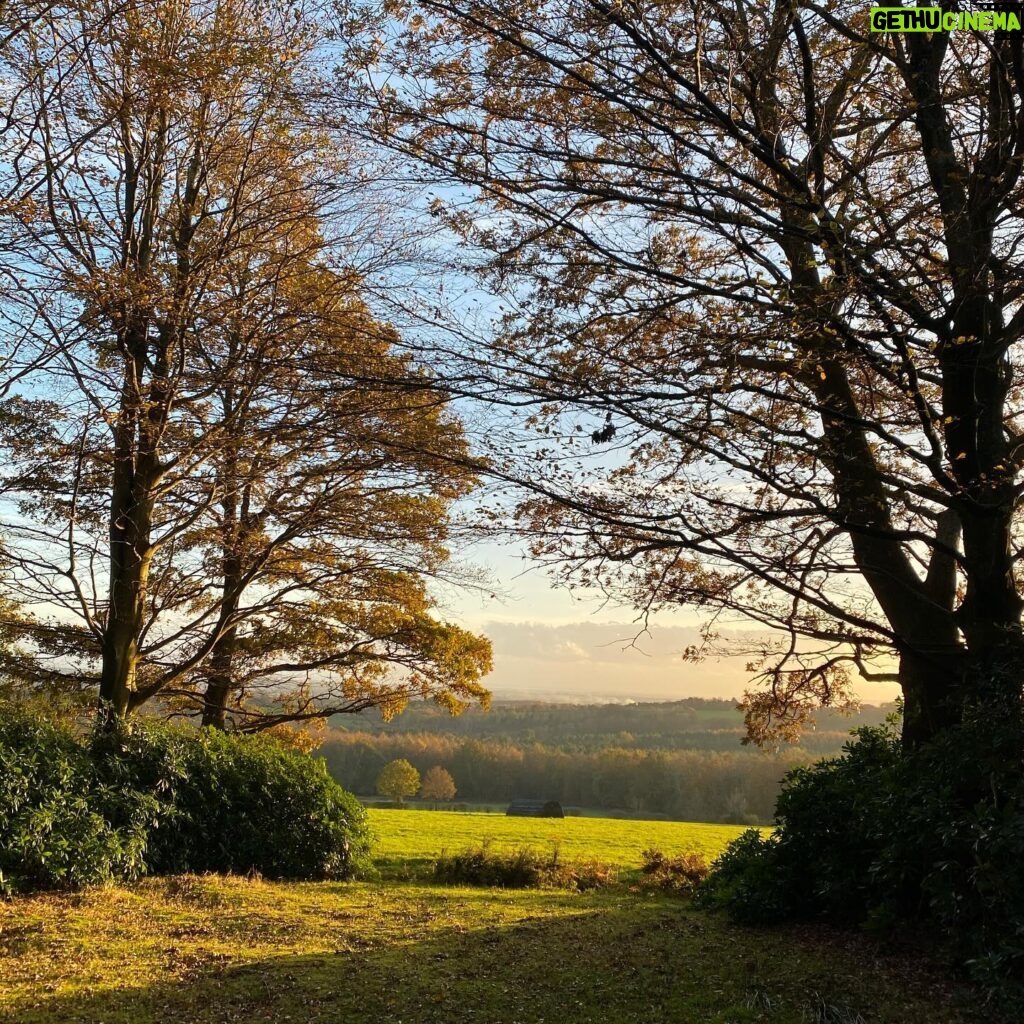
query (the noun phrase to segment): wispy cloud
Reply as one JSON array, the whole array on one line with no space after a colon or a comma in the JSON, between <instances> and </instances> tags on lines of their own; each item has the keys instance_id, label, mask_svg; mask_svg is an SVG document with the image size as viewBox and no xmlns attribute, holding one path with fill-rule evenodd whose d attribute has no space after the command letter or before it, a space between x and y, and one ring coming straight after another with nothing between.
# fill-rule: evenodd
<instances>
[{"instance_id":1,"label":"wispy cloud","mask_svg":"<svg viewBox=\"0 0 1024 1024\"><path fill-rule=\"evenodd\" d=\"M665 625L642 632L637 624L584 621L553 624L539 622L494 620L484 624L480 630L493 640L496 668L487 683L498 697L530 697L549 700L665 700L699 697L738 698L750 684L746 655L733 657L711 656L695 664L682 658L684 650L700 641L700 632L694 627ZM856 689L861 698L875 704L891 699L896 691L891 686L860 681Z\"/></svg>"},{"instance_id":2,"label":"wispy cloud","mask_svg":"<svg viewBox=\"0 0 1024 1024\"><path fill-rule=\"evenodd\" d=\"M495 655L495 671L488 683L498 695L532 695L553 699L671 699L689 696L734 697L744 689L746 677L741 659L710 659L696 666L683 661L682 652L700 639L697 629L671 626L642 632L636 624L588 622L554 624L492 621L485 624L482 631L493 640Z\"/></svg>"}]
</instances>

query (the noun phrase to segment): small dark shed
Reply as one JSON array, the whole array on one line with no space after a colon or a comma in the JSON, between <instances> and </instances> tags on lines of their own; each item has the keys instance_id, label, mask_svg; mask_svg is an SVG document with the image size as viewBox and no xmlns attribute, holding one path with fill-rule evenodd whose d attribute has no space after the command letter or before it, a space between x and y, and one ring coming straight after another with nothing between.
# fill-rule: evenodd
<instances>
[{"instance_id":1,"label":"small dark shed","mask_svg":"<svg viewBox=\"0 0 1024 1024\"><path fill-rule=\"evenodd\" d=\"M552 801L516 799L512 801L506 812L506 816L520 816L564 818L564 812L559 802Z\"/></svg>"}]
</instances>

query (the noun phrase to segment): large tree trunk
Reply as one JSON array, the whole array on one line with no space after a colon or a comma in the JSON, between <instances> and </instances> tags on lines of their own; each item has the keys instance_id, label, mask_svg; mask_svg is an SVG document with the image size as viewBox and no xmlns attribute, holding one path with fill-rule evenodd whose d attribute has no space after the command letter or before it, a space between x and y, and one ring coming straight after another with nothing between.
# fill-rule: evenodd
<instances>
[{"instance_id":1,"label":"large tree trunk","mask_svg":"<svg viewBox=\"0 0 1024 1024\"><path fill-rule=\"evenodd\" d=\"M836 502L835 518L849 536L855 563L893 631L899 662L899 678L904 700L903 740L908 749L918 746L962 718L964 691L963 645L956 619L956 557L962 518L953 508L937 516L934 548L924 580L909 558L893 520L891 506L864 426L866 420L844 363L833 354L830 335L809 330L806 350L813 370L806 378L819 404L822 428L821 457L830 470ZM787 251L796 289L810 315L810 323L826 303L813 251L806 241L790 241ZM784 214L796 225L801 215L791 207Z\"/></svg>"},{"instance_id":2,"label":"large tree trunk","mask_svg":"<svg viewBox=\"0 0 1024 1024\"><path fill-rule=\"evenodd\" d=\"M1009 177L996 172L1001 154L1016 131L1007 98L1001 91L999 62L992 59L988 139L974 174L963 166L954 144L940 72L948 41L940 35L908 39L909 58L904 78L917 103L915 121L942 221L952 287L951 323L948 335L939 339L944 437L961 525L963 597L954 614L962 654L940 663L912 651L902 657L900 673L907 699L906 736L921 743L940 729L957 722L972 705L996 704L1019 711L1024 670L1024 637L1021 626L1022 601L1014 578L1011 533L1016 494L1006 426L1006 399L1013 377L1006 360L1007 346L1001 304L994 301L994 229ZM1014 45L1004 39L1000 47L1007 59Z\"/></svg>"},{"instance_id":3,"label":"large tree trunk","mask_svg":"<svg viewBox=\"0 0 1024 1024\"><path fill-rule=\"evenodd\" d=\"M962 677L965 660L954 656L907 648L899 656L899 676L904 702L902 737L904 746L909 749L916 748L961 719L962 713Z\"/></svg>"},{"instance_id":4,"label":"large tree trunk","mask_svg":"<svg viewBox=\"0 0 1024 1024\"><path fill-rule=\"evenodd\" d=\"M139 358L127 358L116 432L109 521L110 565L108 612L103 635L100 699L111 721L127 717L135 688L139 654L138 645L142 627L148 574L151 559L152 497L155 463L150 455L142 451L141 381L138 376ZM127 340L128 351L137 353L145 349L145 328L136 328Z\"/></svg>"},{"instance_id":5,"label":"large tree trunk","mask_svg":"<svg viewBox=\"0 0 1024 1024\"><path fill-rule=\"evenodd\" d=\"M942 406L947 454L958 491L950 496L950 507L938 516L929 570L924 580L911 562L892 518L891 504L863 424L867 421L842 360L833 357L829 336L809 329L805 349L815 371L807 377L820 406L823 434L821 454L831 471L836 499L836 520L848 531L856 564L893 630L904 702L903 744L914 749L961 720L969 705L994 701L1019 707L1024 676L1024 635L1021 627L1022 601L1014 578L1011 533L1016 496L1004 422L1010 375L1005 362L1001 320L987 293L987 268L992 252L992 231L984 210L975 210L977 224L968 215L972 209L961 189L942 184L935 188L958 193L952 200L946 196L950 256L958 299L949 337L941 343ZM812 325L826 302L813 250L797 228L809 237L813 229L797 206L783 205L783 215L794 230L786 245L796 294ZM956 164L932 159L933 175L942 182ZM925 136L948 144L940 127L926 125ZM958 570L966 588L957 605Z\"/></svg>"},{"instance_id":6,"label":"large tree trunk","mask_svg":"<svg viewBox=\"0 0 1024 1024\"><path fill-rule=\"evenodd\" d=\"M998 718L1020 707L1024 677L1024 637L1021 626L1021 599L1013 579L1010 540L1011 511L1008 506L979 512L976 508L962 513L964 597L953 616L957 630L955 647L947 636L942 644L925 630L901 650L899 676L904 695L904 741L910 748L924 743L944 729L959 723L971 708L1001 708Z\"/></svg>"},{"instance_id":7,"label":"large tree trunk","mask_svg":"<svg viewBox=\"0 0 1024 1024\"><path fill-rule=\"evenodd\" d=\"M145 619L148 578L153 555L152 532L155 494L163 472L159 458L160 444L171 403L168 375L169 333L164 329L152 352L147 324L140 320L125 331L121 339L125 362L124 376L116 424L109 523L110 565L108 612L103 636L100 699L111 721L125 718L133 709L140 655L139 644ZM149 386L143 378L152 363Z\"/></svg>"}]
</instances>

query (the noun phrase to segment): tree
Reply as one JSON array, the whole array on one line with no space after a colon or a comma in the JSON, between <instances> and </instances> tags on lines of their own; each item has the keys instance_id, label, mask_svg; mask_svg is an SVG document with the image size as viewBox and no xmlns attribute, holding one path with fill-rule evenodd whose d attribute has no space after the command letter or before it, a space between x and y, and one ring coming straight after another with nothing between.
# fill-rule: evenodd
<instances>
[{"instance_id":1,"label":"tree","mask_svg":"<svg viewBox=\"0 0 1024 1024\"><path fill-rule=\"evenodd\" d=\"M452 801L457 791L454 780L449 772L441 766L435 765L428 770L423 778L419 793L420 798L436 804L443 801Z\"/></svg>"},{"instance_id":2,"label":"tree","mask_svg":"<svg viewBox=\"0 0 1024 1024\"><path fill-rule=\"evenodd\" d=\"M401 805L405 797L414 795L420 790L420 775L416 768L406 759L397 759L386 764L377 778L376 787L377 793Z\"/></svg>"},{"instance_id":3,"label":"tree","mask_svg":"<svg viewBox=\"0 0 1024 1024\"><path fill-rule=\"evenodd\" d=\"M329 94L317 54L330 35L316 4L294 8L234 1L131 0L64 7L28 26L10 44L4 171L30 205L7 218L18 254L19 287L6 297L5 345L13 387L0 412L9 575L5 589L37 617L29 634L51 674L93 682L110 717L121 719L155 697L214 726L252 730L376 705L393 714L412 696L431 696L451 711L488 696L479 681L491 662L488 642L435 616L428 581L448 577L449 505L473 486L462 429L425 368L398 352L398 334L364 305L352 234L364 218L350 141L326 127L321 105Z\"/></svg>"},{"instance_id":4,"label":"tree","mask_svg":"<svg viewBox=\"0 0 1024 1024\"><path fill-rule=\"evenodd\" d=\"M534 549L576 583L603 587L645 610L687 603L707 611L711 625L723 614L768 627L784 639L754 646L770 691L747 695L748 722L754 739L792 734L817 703L842 703L853 674L898 681L904 694L904 741L913 747L958 721L972 704L1019 716L1024 663L1021 622L1019 509L1024 448L1018 363L1024 324L1024 281L1019 268L1024 134L1024 60L1020 33L871 33L867 10L834 3L697 2L654 6L634 0L529 0L521 4L427 0L411 9L389 56L399 74L372 94L376 135L451 185L431 210L488 256L489 281L505 295L507 314L483 358L461 346L466 387L531 411L541 437L522 463L496 457L493 471L531 494L519 510L536 537Z\"/></svg>"},{"instance_id":5,"label":"tree","mask_svg":"<svg viewBox=\"0 0 1024 1024\"><path fill-rule=\"evenodd\" d=\"M4 330L0 354L0 396L6 397L20 380L41 367L55 353L52 346L33 347L19 329L24 317L31 317L35 305L31 280L25 274L23 241L19 227L37 218L40 210L40 177L26 172L23 160L19 160L18 145L33 145L42 127L23 103L26 93L40 88L57 73L71 78L82 55L81 48L65 48L59 33L49 32L54 19L75 19L76 0L60 5L46 0L10 0L4 3L0 25L0 75L8 86L0 97L0 138L9 144L0 163L0 298L0 322ZM106 30L109 22L98 10L92 24L98 30ZM70 136L83 125L65 125ZM41 37L49 41L38 46Z\"/></svg>"},{"instance_id":6,"label":"tree","mask_svg":"<svg viewBox=\"0 0 1024 1024\"><path fill-rule=\"evenodd\" d=\"M290 721L379 707L390 717L412 697L431 697L452 712L485 695L478 679L490 664L488 642L434 616L425 580L448 578L446 505L470 490L473 480L456 465L466 454L462 431L424 375L394 351L394 333L376 321L334 272L304 265L292 271L284 297L256 293L259 310L239 309L239 333L229 332L229 350L208 353L212 367L236 361L242 372L224 379L208 428L219 422L223 443L210 459L211 509L207 529L194 529L183 546L202 553L205 574L211 563L221 566L213 618L193 631L211 637L209 659L173 690L180 705L201 706L204 724L250 731ZM282 689L284 677L298 685Z\"/></svg>"}]
</instances>

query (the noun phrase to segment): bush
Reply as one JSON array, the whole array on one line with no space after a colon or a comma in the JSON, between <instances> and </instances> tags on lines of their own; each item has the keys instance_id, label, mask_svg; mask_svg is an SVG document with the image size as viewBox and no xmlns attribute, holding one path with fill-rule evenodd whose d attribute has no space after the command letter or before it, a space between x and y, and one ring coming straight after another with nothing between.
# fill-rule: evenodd
<instances>
[{"instance_id":1,"label":"bush","mask_svg":"<svg viewBox=\"0 0 1024 1024\"><path fill-rule=\"evenodd\" d=\"M1019 998L1024 996L1024 738L1012 714L993 724L992 718L970 720L904 762L897 777L898 794L882 794L891 829L871 870L881 912L931 921L947 936L952 953L974 977L997 991L1014 988Z\"/></svg>"},{"instance_id":2,"label":"bush","mask_svg":"<svg viewBox=\"0 0 1024 1024\"><path fill-rule=\"evenodd\" d=\"M732 920L746 925L767 925L777 923L793 914L792 901L789 890L792 879L778 862L778 835L763 836L759 829L750 828L733 841L712 865L709 876L697 893L697 902L701 905L724 908Z\"/></svg>"},{"instance_id":3,"label":"bush","mask_svg":"<svg viewBox=\"0 0 1024 1024\"><path fill-rule=\"evenodd\" d=\"M687 896L693 896L708 877L709 869L706 859L700 853L683 853L671 858L655 848L643 851L641 869L644 887Z\"/></svg>"},{"instance_id":4,"label":"bush","mask_svg":"<svg viewBox=\"0 0 1024 1024\"><path fill-rule=\"evenodd\" d=\"M840 923L857 923L877 901L876 876L881 850L893 831L894 802L883 797L898 790L897 774L903 759L899 742L892 728L862 728L844 749L844 756L793 770L786 775L776 808L777 829L769 838L752 828L730 844L713 866L713 872L701 900L725 907L733 919L747 924L766 924L790 918L821 918Z\"/></svg>"},{"instance_id":5,"label":"bush","mask_svg":"<svg viewBox=\"0 0 1024 1024\"><path fill-rule=\"evenodd\" d=\"M443 853L435 865L434 876L437 881L446 884L457 884L509 888L564 888L582 891L611 885L615 880L615 873L611 867L594 862L571 864L560 862L557 844L548 858L533 848L523 847L508 853L500 853L492 850L489 842L485 842L478 847L450 856Z\"/></svg>"},{"instance_id":6,"label":"bush","mask_svg":"<svg viewBox=\"0 0 1024 1024\"><path fill-rule=\"evenodd\" d=\"M116 879L133 880L144 872L147 834L157 815L156 803L133 790L103 784L87 751L69 730L50 723L12 703L0 705L0 894L41 889L71 889Z\"/></svg>"},{"instance_id":7,"label":"bush","mask_svg":"<svg viewBox=\"0 0 1024 1024\"><path fill-rule=\"evenodd\" d=\"M488 844L484 843L480 847L449 856L443 853L435 865L434 876L437 881L447 884L460 884L509 888L528 888L540 886L543 873L543 862L537 852L525 847L508 854L499 854L491 851Z\"/></svg>"},{"instance_id":8,"label":"bush","mask_svg":"<svg viewBox=\"0 0 1024 1024\"><path fill-rule=\"evenodd\" d=\"M146 862L153 873L258 872L267 878L339 879L351 877L369 847L365 808L330 778L323 762L281 746L277 741L259 736L233 736L212 729L195 730L148 723L95 738L91 750L113 786L132 785L157 798L162 812L151 834Z\"/></svg>"},{"instance_id":9,"label":"bush","mask_svg":"<svg viewBox=\"0 0 1024 1024\"><path fill-rule=\"evenodd\" d=\"M273 878L342 879L351 876L368 850L368 835L364 808L330 778L323 763L284 748L273 740L144 723L96 736L89 743L15 704L0 706L0 893L41 889L72 889L113 880L130 881L145 873L207 872L256 872Z\"/></svg>"},{"instance_id":10,"label":"bush","mask_svg":"<svg viewBox=\"0 0 1024 1024\"><path fill-rule=\"evenodd\" d=\"M1024 740L1016 715L981 715L943 733L933 744L905 755L892 729L861 729L842 757L788 773L777 804L777 832L767 839L750 830L731 844L715 864L702 901L725 908L734 919L748 923L765 923L790 918L812 918L874 926L914 922L918 931L940 937L946 950L975 978L997 993L1024 982Z\"/></svg>"},{"instance_id":11,"label":"bush","mask_svg":"<svg viewBox=\"0 0 1024 1024\"><path fill-rule=\"evenodd\" d=\"M798 768L787 774L776 808L778 861L785 864L790 882L783 897L792 914L799 917L822 917L838 923L857 923L877 898L876 866L882 850L898 830L904 770L902 747L892 723L889 727L859 729L842 758L824 760L811 767Z\"/></svg>"}]
</instances>

